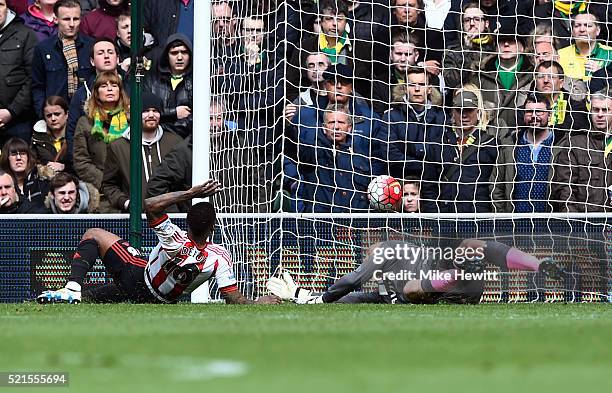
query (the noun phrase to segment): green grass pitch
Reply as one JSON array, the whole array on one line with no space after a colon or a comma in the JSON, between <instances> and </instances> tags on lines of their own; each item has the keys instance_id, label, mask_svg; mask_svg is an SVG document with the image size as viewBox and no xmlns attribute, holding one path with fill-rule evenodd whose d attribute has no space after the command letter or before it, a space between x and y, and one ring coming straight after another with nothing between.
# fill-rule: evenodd
<instances>
[{"instance_id":1,"label":"green grass pitch","mask_svg":"<svg viewBox=\"0 0 612 393\"><path fill-rule=\"evenodd\" d=\"M2 337L0 371L68 371L70 376L69 388L10 388L0 387L0 391L30 392L165 392L263 392L267 393L322 392L536 392L540 393L612 391L612 310L608 304L506 304L469 306L315 305L250 306L206 305L70 305L2 304L0 308L0 329Z\"/></svg>"}]
</instances>

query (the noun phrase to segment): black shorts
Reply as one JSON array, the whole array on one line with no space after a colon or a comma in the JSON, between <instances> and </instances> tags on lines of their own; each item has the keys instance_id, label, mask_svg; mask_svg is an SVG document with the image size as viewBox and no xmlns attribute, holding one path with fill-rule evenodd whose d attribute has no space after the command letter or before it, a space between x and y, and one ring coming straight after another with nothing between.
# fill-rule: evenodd
<instances>
[{"instance_id":1,"label":"black shorts","mask_svg":"<svg viewBox=\"0 0 612 393\"><path fill-rule=\"evenodd\" d=\"M147 260L142 258L140 252L136 249L130 246L129 242L122 240L118 240L107 251L102 261L108 273L112 276L114 285L98 287L84 294L88 300L95 302L113 302L130 301L138 303L145 303L156 302L155 297L151 293L144 280L145 268L147 264Z\"/></svg>"}]
</instances>

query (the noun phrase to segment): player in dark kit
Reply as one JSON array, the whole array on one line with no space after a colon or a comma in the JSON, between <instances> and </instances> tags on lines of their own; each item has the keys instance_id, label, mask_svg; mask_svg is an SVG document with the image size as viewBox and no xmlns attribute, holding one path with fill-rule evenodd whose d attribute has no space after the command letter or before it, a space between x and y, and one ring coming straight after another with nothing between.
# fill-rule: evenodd
<instances>
[{"instance_id":1,"label":"player in dark kit","mask_svg":"<svg viewBox=\"0 0 612 393\"><path fill-rule=\"evenodd\" d=\"M139 252L126 241L114 234L99 228L93 228L86 231L73 257L69 279L65 287L55 291L46 291L37 297L38 303L79 303L83 298L92 302L113 302L130 301L138 303L174 303L183 293L187 294L214 276L223 298L229 303L280 303L280 299L275 296L264 296L255 301L245 298L238 289L229 253L224 248L209 241L213 234L216 220L215 208L208 202L197 203L190 208L187 214L187 232L176 226L164 212L167 207L196 198L205 198L218 192L219 182L210 180L185 191L173 192L145 199L145 208L149 225L157 235L159 242L147 260L142 258ZM107 271L113 278L113 283L81 294L81 288L86 275L99 256L102 260Z\"/></svg>"},{"instance_id":2,"label":"player in dark kit","mask_svg":"<svg viewBox=\"0 0 612 393\"><path fill-rule=\"evenodd\" d=\"M456 251L452 258L443 258L441 253L430 255L432 250L404 241L388 241L378 243L369 248L362 264L354 271L342 277L325 292L318 294L297 286L289 273L284 272L282 278L273 277L268 280L267 287L272 293L285 300L291 300L299 304L314 303L434 303L442 302L462 304L469 303L478 303L482 295L485 279L496 279L496 274L484 271L486 261L504 270L513 269L532 271L539 271L554 279L562 278L564 271L550 258L539 260L535 257L517 249L498 242L473 239L464 239L455 250L462 250L460 254ZM378 290L373 292L353 292L372 279L378 282Z\"/></svg>"}]
</instances>

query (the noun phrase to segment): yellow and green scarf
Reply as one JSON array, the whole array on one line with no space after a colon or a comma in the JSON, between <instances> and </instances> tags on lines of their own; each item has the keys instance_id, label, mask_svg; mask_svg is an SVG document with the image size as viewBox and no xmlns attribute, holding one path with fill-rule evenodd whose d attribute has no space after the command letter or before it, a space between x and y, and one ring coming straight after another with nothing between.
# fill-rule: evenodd
<instances>
[{"instance_id":1,"label":"yellow and green scarf","mask_svg":"<svg viewBox=\"0 0 612 393\"><path fill-rule=\"evenodd\" d=\"M572 1L568 3L555 0L554 5L555 9L557 10L565 17L582 13L586 10L588 0L580 0Z\"/></svg>"},{"instance_id":2,"label":"yellow and green scarf","mask_svg":"<svg viewBox=\"0 0 612 393\"><path fill-rule=\"evenodd\" d=\"M481 36L478 38L472 39L472 43L478 46L481 46L489 44L493 41L492 37L490 34L486 34L488 35Z\"/></svg>"},{"instance_id":3,"label":"yellow and green scarf","mask_svg":"<svg viewBox=\"0 0 612 393\"><path fill-rule=\"evenodd\" d=\"M330 48L328 47L328 43L327 39L322 32L319 36L319 48L322 52L326 54L332 65L336 65L338 61L338 57L343 49L346 43L348 36L348 32L345 31L343 35L336 42L335 46Z\"/></svg>"},{"instance_id":4,"label":"yellow and green scarf","mask_svg":"<svg viewBox=\"0 0 612 393\"><path fill-rule=\"evenodd\" d=\"M102 121L100 117L100 113L96 112L93 121L94 123L91 131L92 135L108 144L115 140L119 139L123 134L129 125L126 113L122 107L106 112L108 121Z\"/></svg>"},{"instance_id":5,"label":"yellow and green scarf","mask_svg":"<svg viewBox=\"0 0 612 393\"><path fill-rule=\"evenodd\" d=\"M612 151L612 136L610 136L606 138L606 144L604 153L604 157L607 158L607 157Z\"/></svg>"},{"instance_id":6,"label":"yellow and green scarf","mask_svg":"<svg viewBox=\"0 0 612 393\"><path fill-rule=\"evenodd\" d=\"M549 126L553 126L558 125L564 123L568 104L563 92L561 92L556 100L552 103L551 114L549 121Z\"/></svg>"}]
</instances>

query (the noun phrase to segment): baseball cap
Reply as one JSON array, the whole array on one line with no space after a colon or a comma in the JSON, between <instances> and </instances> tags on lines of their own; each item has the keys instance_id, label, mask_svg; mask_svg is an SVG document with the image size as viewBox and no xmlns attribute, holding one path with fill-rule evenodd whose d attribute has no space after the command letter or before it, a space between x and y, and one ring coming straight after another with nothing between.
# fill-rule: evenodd
<instances>
[{"instance_id":1,"label":"baseball cap","mask_svg":"<svg viewBox=\"0 0 612 393\"><path fill-rule=\"evenodd\" d=\"M352 67L344 64L336 64L328 67L326 71L323 74L323 78L326 80L340 79L344 79L352 81L354 76L353 72Z\"/></svg>"},{"instance_id":2,"label":"baseball cap","mask_svg":"<svg viewBox=\"0 0 612 393\"><path fill-rule=\"evenodd\" d=\"M475 93L467 91L461 90L453 97L453 107L458 109L463 108L468 108L473 109L479 107L478 103L478 99Z\"/></svg>"}]
</instances>

